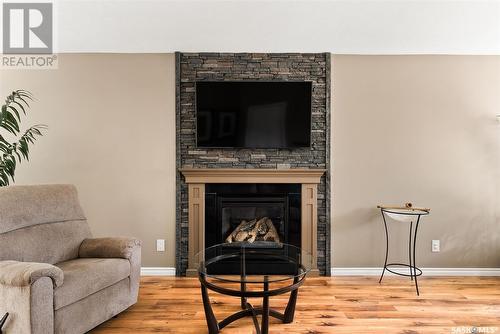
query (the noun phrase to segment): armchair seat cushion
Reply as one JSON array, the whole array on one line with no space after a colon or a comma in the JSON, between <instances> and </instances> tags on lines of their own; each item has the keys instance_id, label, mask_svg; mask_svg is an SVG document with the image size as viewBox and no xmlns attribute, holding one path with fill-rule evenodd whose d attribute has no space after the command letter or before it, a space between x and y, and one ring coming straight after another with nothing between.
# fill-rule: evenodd
<instances>
[{"instance_id":1,"label":"armchair seat cushion","mask_svg":"<svg viewBox=\"0 0 500 334\"><path fill-rule=\"evenodd\" d=\"M77 258L77 259L61 262L54 265L63 271L64 275L64 283L54 290L54 309L57 310L65 306L69 305L110 286L131 275L131 268L129 260L116 258Z\"/></svg>"}]
</instances>

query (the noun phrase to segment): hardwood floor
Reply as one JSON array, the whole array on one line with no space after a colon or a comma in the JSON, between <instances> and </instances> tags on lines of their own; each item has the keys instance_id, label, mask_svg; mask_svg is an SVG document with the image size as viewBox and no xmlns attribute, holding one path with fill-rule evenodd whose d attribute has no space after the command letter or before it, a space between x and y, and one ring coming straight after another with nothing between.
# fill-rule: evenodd
<instances>
[{"instance_id":1,"label":"hardwood floor","mask_svg":"<svg viewBox=\"0 0 500 334\"><path fill-rule=\"evenodd\" d=\"M377 277L321 277L319 278L308 278L305 285L300 289L294 323L285 325L274 319L271 320L270 333L308 334L325 333L379 333L383 334L398 333L410 334L415 333L471 333L471 326L479 327L475 333L500 333L500 277L422 277L419 281L421 296L417 297L413 286L409 279L398 277L386 277L380 286ZM94 329L91 334L132 333L187 333L200 334L207 333L198 280L189 278L143 277L141 285L139 302L124 313ZM238 298L224 296L209 292L218 321L240 309ZM221 333L246 334L255 333L251 318L239 320L221 331ZM271 307L281 309L286 305L288 295L271 297ZM255 305L260 305L260 300L249 300Z\"/></svg>"}]
</instances>

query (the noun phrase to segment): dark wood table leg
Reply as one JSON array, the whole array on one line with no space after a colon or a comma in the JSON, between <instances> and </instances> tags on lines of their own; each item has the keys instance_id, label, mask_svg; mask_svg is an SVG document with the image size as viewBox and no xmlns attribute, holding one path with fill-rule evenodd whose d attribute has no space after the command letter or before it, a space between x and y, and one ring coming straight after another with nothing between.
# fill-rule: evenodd
<instances>
[{"instance_id":1,"label":"dark wood table leg","mask_svg":"<svg viewBox=\"0 0 500 334\"><path fill-rule=\"evenodd\" d=\"M292 291L291 291L289 299L284 315L283 323L289 323L293 322L296 305L298 294L298 288ZM296 276L294 279L294 284L296 284L299 280L300 279Z\"/></svg>"},{"instance_id":2,"label":"dark wood table leg","mask_svg":"<svg viewBox=\"0 0 500 334\"><path fill-rule=\"evenodd\" d=\"M269 326L269 296L264 296L263 299L262 311L261 332L263 334L268 334ZM268 276L264 276L264 292L268 292L269 288Z\"/></svg>"},{"instance_id":3,"label":"dark wood table leg","mask_svg":"<svg viewBox=\"0 0 500 334\"><path fill-rule=\"evenodd\" d=\"M201 290L204 309L206 317L207 326L209 331L209 334L218 334L219 332L218 323L215 317L212 309L210 304L210 300L208 294L207 288L202 284L201 286Z\"/></svg>"}]
</instances>

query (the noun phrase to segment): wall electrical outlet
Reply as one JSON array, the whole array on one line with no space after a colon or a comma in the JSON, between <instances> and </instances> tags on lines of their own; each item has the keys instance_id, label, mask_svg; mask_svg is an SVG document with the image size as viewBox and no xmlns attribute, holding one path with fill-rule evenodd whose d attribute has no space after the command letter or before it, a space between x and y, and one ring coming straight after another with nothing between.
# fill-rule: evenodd
<instances>
[{"instance_id":1,"label":"wall electrical outlet","mask_svg":"<svg viewBox=\"0 0 500 334\"><path fill-rule=\"evenodd\" d=\"M432 240L432 252L440 252L440 240Z\"/></svg>"},{"instance_id":2,"label":"wall electrical outlet","mask_svg":"<svg viewBox=\"0 0 500 334\"><path fill-rule=\"evenodd\" d=\"M163 239L157 239L156 242L156 250L159 252L164 252L165 250L165 240Z\"/></svg>"}]
</instances>

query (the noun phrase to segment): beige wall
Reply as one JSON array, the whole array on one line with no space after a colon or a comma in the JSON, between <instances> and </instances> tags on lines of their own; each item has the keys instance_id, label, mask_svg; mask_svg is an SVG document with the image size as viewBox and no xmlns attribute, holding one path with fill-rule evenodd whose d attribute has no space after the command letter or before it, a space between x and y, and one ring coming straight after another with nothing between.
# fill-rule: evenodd
<instances>
[{"instance_id":1,"label":"beige wall","mask_svg":"<svg viewBox=\"0 0 500 334\"><path fill-rule=\"evenodd\" d=\"M383 259L384 237L380 214L374 207L380 203L401 203L408 201L431 208L432 212L421 225L418 249L419 265L430 267L492 267L500 265L500 156L500 123L495 122L495 114L500 113L500 57L470 56L333 56L333 143L332 147L333 221L333 267L381 266ZM174 266L175 236L175 119L174 54L75 54L59 56L59 70L24 71L0 70L0 97L17 88L29 89L38 97L25 124L46 123L50 128L33 149L30 163L23 163L18 170L17 184L38 183L74 183L79 187L82 203L95 235L134 235L144 240L143 265L148 266ZM395 229L394 248L396 254L406 254L407 230ZM167 239L167 252L155 252L155 239ZM441 239L441 253L430 253L431 239Z\"/></svg>"},{"instance_id":2,"label":"beige wall","mask_svg":"<svg viewBox=\"0 0 500 334\"><path fill-rule=\"evenodd\" d=\"M88 217L93 233L97 236L109 236L124 235L135 236L143 240L143 266L175 266L175 97L174 54L96 54L76 55L59 55L59 70L0 70L0 95L3 99L11 90L20 88L29 90L38 98L31 109L31 115L25 125L39 123L46 123L50 128L33 148L30 163L23 163L18 169L17 184L42 183L75 183L79 189L82 205ZM166 239L166 253L155 252L155 239Z\"/></svg>"},{"instance_id":3,"label":"beige wall","mask_svg":"<svg viewBox=\"0 0 500 334\"><path fill-rule=\"evenodd\" d=\"M495 115L500 113L500 56L333 56L333 146L332 150L333 186L333 236L332 243L333 267L367 267L384 265L384 234L380 212L374 208L379 204L399 204L409 201L432 209L430 216L423 219L419 232L417 261L419 265L426 267L500 267L500 157L500 123L496 122ZM407 227L393 226L393 246L395 260L405 260L407 252ZM431 253L431 239L441 239L441 253Z\"/></svg>"}]
</instances>

